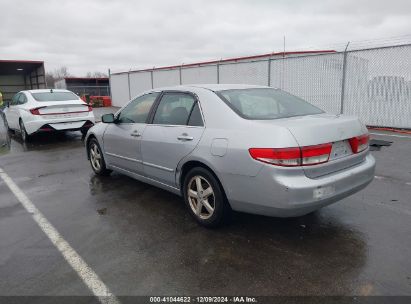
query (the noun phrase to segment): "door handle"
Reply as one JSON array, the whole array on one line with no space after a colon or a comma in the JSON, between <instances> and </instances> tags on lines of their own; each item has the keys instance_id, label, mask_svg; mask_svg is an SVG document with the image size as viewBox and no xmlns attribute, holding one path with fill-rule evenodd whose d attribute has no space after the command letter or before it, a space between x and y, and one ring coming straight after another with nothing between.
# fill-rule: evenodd
<instances>
[{"instance_id":1,"label":"door handle","mask_svg":"<svg viewBox=\"0 0 411 304\"><path fill-rule=\"evenodd\" d=\"M195 138L191 136L188 136L188 135L184 133L184 134L181 135L177 137L178 140L183 141L191 141Z\"/></svg>"}]
</instances>

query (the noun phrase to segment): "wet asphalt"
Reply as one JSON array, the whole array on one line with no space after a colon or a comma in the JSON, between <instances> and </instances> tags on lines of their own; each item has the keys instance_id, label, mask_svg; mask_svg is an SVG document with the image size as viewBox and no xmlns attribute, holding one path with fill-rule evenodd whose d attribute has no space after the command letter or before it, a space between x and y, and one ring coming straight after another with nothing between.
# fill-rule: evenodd
<instances>
[{"instance_id":1,"label":"wet asphalt","mask_svg":"<svg viewBox=\"0 0 411 304\"><path fill-rule=\"evenodd\" d=\"M411 295L411 136L397 137L372 134L373 138L392 141L392 145L373 152L377 160L376 179L363 191L314 213L303 217L288 219L271 218L244 214L235 214L230 224L218 230L207 230L197 225L189 216L181 199L177 196L116 173L108 177L98 177L93 174L86 157L84 146L79 132L35 137L29 144L23 144L18 134L7 134L0 123L0 155L0 166L14 181L68 242L116 295L371 295ZM92 295L89 290L1 179L0 182L0 295Z\"/></svg>"}]
</instances>

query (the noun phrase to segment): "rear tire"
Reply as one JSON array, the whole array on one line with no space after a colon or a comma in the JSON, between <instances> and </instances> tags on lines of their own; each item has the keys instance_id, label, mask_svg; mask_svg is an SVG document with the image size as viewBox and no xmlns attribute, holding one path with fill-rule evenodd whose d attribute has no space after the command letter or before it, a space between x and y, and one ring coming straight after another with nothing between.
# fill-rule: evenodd
<instances>
[{"instance_id":1,"label":"rear tire","mask_svg":"<svg viewBox=\"0 0 411 304\"><path fill-rule=\"evenodd\" d=\"M105 176L109 175L109 174L113 171L106 168L106 165L103 154L98 142L95 138L92 138L88 143L88 144L87 148L91 167L95 174Z\"/></svg>"},{"instance_id":2,"label":"rear tire","mask_svg":"<svg viewBox=\"0 0 411 304\"><path fill-rule=\"evenodd\" d=\"M19 122L20 130L20 134L23 141L24 142L28 142L30 139L30 134L29 136L25 128L23 121L20 118Z\"/></svg>"},{"instance_id":3,"label":"rear tire","mask_svg":"<svg viewBox=\"0 0 411 304\"><path fill-rule=\"evenodd\" d=\"M6 130L10 132L11 130L9 127L8 120L7 122L6 115L3 113L5 112L1 112L2 117L4 125L6 129Z\"/></svg>"},{"instance_id":4,"label":"rear tire","mask_svg":"<svg viewBox=\"0 0 411 304\"><path fill-rule=\"evenodd\" d=\"M188 210L190 214L199 224L208 228L214 228L223 225L226 219L232 211L225 197L222 187L216 177L208 170L202 167L195 167L188 172L184 179L183 190L184 199Z\"/></svg>"}]
</instances>

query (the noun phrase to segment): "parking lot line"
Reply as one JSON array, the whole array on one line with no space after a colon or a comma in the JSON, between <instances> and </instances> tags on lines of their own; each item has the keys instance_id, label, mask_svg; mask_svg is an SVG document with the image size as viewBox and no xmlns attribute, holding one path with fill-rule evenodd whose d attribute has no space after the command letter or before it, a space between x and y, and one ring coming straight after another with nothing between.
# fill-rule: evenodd
<instances>
[{"instance_id":1,"label":"parking lot line","mask_svg":"<svg viewBox=\"0 0 411 304\"><path fill-rule=\"evenodd\" d=\"M370 132L370 134L374 135L387 136L394 137L403 138L407 138L411 139L411 136L401 135L392 134L378 133Z\"/></svg>"},{"instance_id":2,"label":"parking lot line","mask_svg":"<svg viewBox=\"0 0 411 304\"><path fill-rule=\"evenodd\" d=\"M60 252L68 263L73 268L93 294L98 298L101 303L120 303L117 299L99 277L87 264L81 257L60 234L55 228L35 206L19 187L14 182L2 168L0 168L0 176L25 209L30 213L34 220L55 246Z\"/></svg>"}]
</instances>

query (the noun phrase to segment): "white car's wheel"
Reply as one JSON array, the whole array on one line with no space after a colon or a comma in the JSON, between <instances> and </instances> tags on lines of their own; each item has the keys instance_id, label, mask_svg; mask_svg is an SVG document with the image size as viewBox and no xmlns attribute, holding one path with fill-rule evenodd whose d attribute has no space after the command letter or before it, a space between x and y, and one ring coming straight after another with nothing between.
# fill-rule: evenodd
<instances>
[{"instance_id":1,"label":"white car's wheel","mask_svg":"<svg viewBox=\"0 0 411 304\"><path fill-rule=\"evenodd\" d=\"M20 118L19 124L20 128L20 132L23 142L25 142L29 141L30 137L27 133L27 132L24 125L23 121Z\"/></svg>"},{"instance_id":2,"label":"white car's wheel","mask_svg":"<svg viewBox=\"0 0 411 304\"><path fill-rule=\"evenodd\" d=\"M3 112L2 114L1 112L3 121L5 127L7 131L11 131L11 130L8 123L6 116Z\"/></svg>"}]
</instances>

